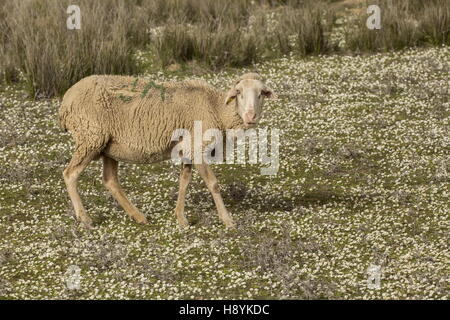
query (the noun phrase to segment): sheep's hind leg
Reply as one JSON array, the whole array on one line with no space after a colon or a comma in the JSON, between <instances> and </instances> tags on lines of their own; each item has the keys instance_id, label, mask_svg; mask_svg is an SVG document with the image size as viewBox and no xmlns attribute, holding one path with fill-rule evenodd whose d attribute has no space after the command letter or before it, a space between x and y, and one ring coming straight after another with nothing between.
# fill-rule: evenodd
<instances>
[{"instance_id":1,"label":"sheep's hind leg","mask_svg":"<svg viewBox=\"0 0 450 320\"><path fill-rule=\"evenodd\" d=\"M145 216L128 200L124 192L119 183L118 176L118 162L115 160L104 155L103 156L103 182L106 188L110 191L113 196L126 212L132 218L139 223L147 224L147 220Z\"/></svg>"},{"instance_id":2,"label":"sheep's hind leg","mask_svg":"<svg viewBox=\"0 0 450 320\"><path fill-rule=\"evenodd\" d=\"M89 150L80 145L79 144L76 148L71 160L69 164L63 172L64 181L65 181L69 196L72 202L77 220L83 223L86 228L91 229L92 227L92 220L87 214L82 203L81 198L79 194L77 189L78 179L80 175L90 162L95 156L98 152Z\"/></svg>"},{"instance_id":3,"label":"sheep's hind leg","mask_svg":"<svg viewBox=\"0 0 450 320\"><path fill-rule=\"evenodd\" d=\"M200 175L205 182L209 190L212 195L218 211L219 218L223 221L227 228L234 228L235 224L231 216L225 207L219 188L217 180L212 170L208 164L204 163L196 165Z\"/></svg>"},{"instance_id":4,"label":"sheep's hind leg","mask_svg":"<svg viewBox=\"0 0 450 320\"><path fill-rule=\"evenodd\" d=\"M192 171L192 164L182 164L182 168L180 176L179 189L178 197L175 212L180 228L184 229L188 227L189 225L188 221L185 216L184 211L185 202L185 198L187 187L191 179Z\"/></svg>"}]
</instances>

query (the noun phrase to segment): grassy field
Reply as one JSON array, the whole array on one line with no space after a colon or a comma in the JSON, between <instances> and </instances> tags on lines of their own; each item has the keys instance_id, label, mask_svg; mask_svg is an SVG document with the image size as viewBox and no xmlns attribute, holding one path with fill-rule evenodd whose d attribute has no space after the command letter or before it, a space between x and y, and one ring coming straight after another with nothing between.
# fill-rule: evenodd
<instances>
[{"instance_id":1,"label":"grassy field","mask_svg":"<svg viewBox=\"0 0 450 320\"><path fill-rule=\"evenodd\" d=\"M412 47L450 45L450 2L446 0L235 0L114 0L101 1L80 0L0 0L0 82L12 83L21 75L26 84L27 93L32 97L44 97L61 96L68 88L81 79L92 74L134 74L140 71L140 67L134 57L137 51L145 51L151 59L150 64L157 68L189 63L211 70L218 70L230 67L241 67L291 54L305 56L334 53L365 52L382 52ZM369 16L367 10L369 5L379 5L382 28L378 30L367 29L366 22ZM66 25L68 5L78 5L80 9L80 29L68 30Z\"/></svg>"},{"instance_id":2,"label":"grassy field","mask_svg":"<svg viewBox=\"0 0 450 320\"><path fill-rule=\"evenodd\" d=\"M237 74L257 68L280 98L267 103L260 127L281 128L280 169L275 177L260 175L258 165L216 165L214 169L219 177L224 198L237 223L237 229L227 231L219 220L209 193L195 172L187 199L187 216L192 225L186 232L178 229L174 213L179 168L169 162L146 166L120 164L121 182L132 200L148 217L150 224L143 226L131 221L108 194L101 183L101 164L92 163L82 176L80 188L84 203L96 226L94 230L84 230L75 221L62 178L62 171L70 158L72 145L69 135L60 131L56 119L59 99L29 101L24 84L0 86L0 297L6 299L26 298L75 299L101 298L202 299L237 298L288 299L448 299L449 159L449 46L368 55L337 55L302 58L293 55L254 65L250 68L204 73L200 77L221 88L226 89ZM80 289L70 290L66 287L65 275L71 264L81 268ZM367 269L371 264L381 266L381 289L375 290L367 287ZM159 81L181 79L187 76L183 71L142 74L146 78Z\"/></svg>"}]
</instances>

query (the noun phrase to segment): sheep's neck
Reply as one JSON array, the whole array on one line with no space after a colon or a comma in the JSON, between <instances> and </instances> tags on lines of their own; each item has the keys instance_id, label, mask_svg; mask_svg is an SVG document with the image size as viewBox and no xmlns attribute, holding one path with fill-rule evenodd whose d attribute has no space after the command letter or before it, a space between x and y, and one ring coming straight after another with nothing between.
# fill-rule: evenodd
<instances>
[{"instance_id":1,"label":"sheep's neck","mask_svg":"<svg viewBox=\"0 0 450 320\"><path fill-rule=\"evenodd\" d=\"M236 129L243 128L244 124L242 119L236 111L236 106L229 104L224 104L222 105L221 105L218 111L219 118L222 124L222 128L223 130L230 129Z\"/></svg>"}]
</instances>

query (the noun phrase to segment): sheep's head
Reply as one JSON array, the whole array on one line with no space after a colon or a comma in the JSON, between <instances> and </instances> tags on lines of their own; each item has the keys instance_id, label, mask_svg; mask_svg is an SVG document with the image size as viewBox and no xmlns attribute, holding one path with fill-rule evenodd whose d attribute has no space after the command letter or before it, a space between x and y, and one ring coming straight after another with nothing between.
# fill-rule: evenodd
<instances>
[{"instance_id":1,"label":"sheep's head","mask_svg":"<svg viewBox=\"0 0 450 320\"><path fill-rule=\"evenodd\" d=\"M274 92L266 86L259 74L253 73L246 73L237 80L232 88L228 91L225 103L230 104L234 101L234 107L236 107L239 115L242 119L245 125L249 127L256 125L259 121L262 115L263 104L265 97L270 99L275 98Z\"/></svg>"}]
</instances>

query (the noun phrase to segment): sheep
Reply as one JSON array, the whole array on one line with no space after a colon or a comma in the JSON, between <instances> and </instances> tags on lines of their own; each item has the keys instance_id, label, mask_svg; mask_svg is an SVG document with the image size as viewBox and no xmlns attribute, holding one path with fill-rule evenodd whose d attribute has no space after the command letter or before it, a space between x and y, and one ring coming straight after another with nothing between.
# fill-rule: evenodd
<instances>
[{"instance_id":1,"label":"sheep","mask_svg":"<svg viewBox=\"0 0 450 320\"><path fill-rule=\"evenodd\" d=\"M147 224L147 219L127 198L119 183L118 174L118 161L141 164L148 164L170 159L172 149L178 142L170 140L174 131L180 128L192 131L194 121L202 121L203 129L217 128L223 132L228 129L250 128L256 125L261 117L264 98L272 98L276 95L266 85L257 73L247 73L236 80L228 92L223 92L201 80L188 80L177 82L156 83L140 78L125 76L95 75L84 78L70 88L64 95L59 111L59 121L61 128L71 133L75 146L71 160L62 173L77 219L87 228L92 228L92 221L84 209L77 187L77 182L80 175L91 161L103 158L103 183L127 214L139 223ZM215 176L208 163L204 162L195 166L213 197L219 216L227 228L233 228L235 225L223 202ZM175 211L179 226L184 229L189 225L184 213L185 196L192 172L192 163L182 163L179 184L179 191Z\"/></svg>"}]
</instances>

